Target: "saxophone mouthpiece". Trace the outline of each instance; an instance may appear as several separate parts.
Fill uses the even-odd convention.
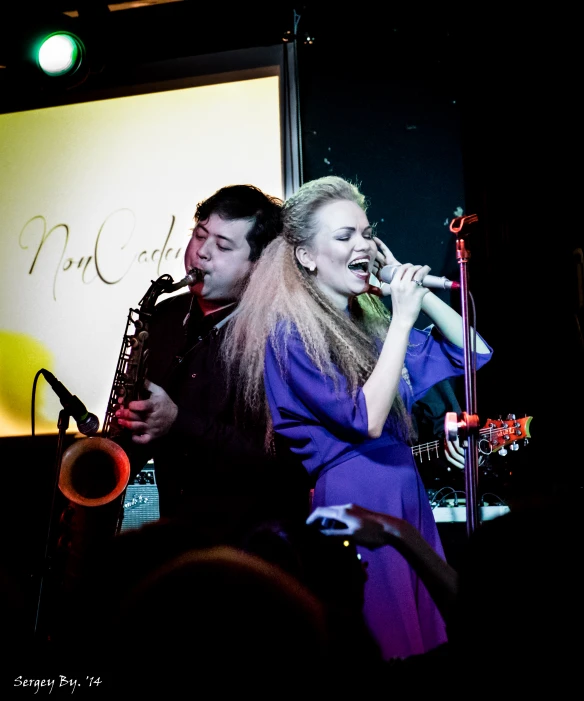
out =
[[[187,275],[185,279],[187,281],[186,284],[191,285],[203,280],[205,274],[199,269],[194,267],[189,270]]]
[[[172,280],[166,282],[171,282],[171,284],[166,286],[165,292],[171,293],[185,286],[194,284],[198,281],[202,281],[203,277],[203,272],[196,268],[192,268],[184,278],[175,283],[172,283]]]

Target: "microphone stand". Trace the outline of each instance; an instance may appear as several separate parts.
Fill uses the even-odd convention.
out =
[[[476,406],[475,377],[475,367],[472,362],[475,347],[471,346],[470,327],[468,308],[469,295],[468,290],[467,264],[471,254],[466,247],[465,240],[470,225],[479,220],[476,214],[454,218],[450,225],[450,231],[457,236],[456,255],[460,270],[461,311],[463,326],[463,334],[465,401],[466,411],[459,415],[454,412],[448,412],[445,417],[445,433],[449,439],[462,438],[465,449],[465,480],[467,536],[471,535],[479,523],[477,499],[478,477],[478,438],[480,426]]]
[[[54,474],[54,481],[52,493],[51,507],[49,517],[42,568],[40,575],[34,631],[34,638],[39,639],[44,635],[44,642],[48,642],[50,635],[50,629],[45,624],[47,616],[44,612],[44,604],[46,588],[45,581],[51,568],[51,563],[53,539],[53,523],[55,516],[55,505],[58,488],[65,436],[69,425],[70,415],[66,409],[62,409],[59,414],[58,421],[58,438]]]

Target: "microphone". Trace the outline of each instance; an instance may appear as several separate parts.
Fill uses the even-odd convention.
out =
[[[57,380],[53,374],[43,368],[41,372],[47,381],[60,399],[62,405],[76,421],[78,426],[79,431],[85,435],[92,435],[98,432],[99,426],[99,420],[95,414],[88,412],[84,404],[79,400],[77,396],[71,394],[60,381]]]
[[[445,277],[439,277],[431,275],[426,275],[422,281],[422,286],[426,288],[445,289],[460,289],[460,283],[450,280]],[[379,277],[382,282],[391,283],[396,271],[399,266],[397,265],[388,265],[381,268]]]

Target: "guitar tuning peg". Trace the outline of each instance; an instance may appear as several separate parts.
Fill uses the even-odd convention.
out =
[[[498,452],[501,457],[502,457],[506,456],[508,452],[506,448],[504,447],[502,447]]]
[[[507,416],[507,420],[514,420],[516,419],[516,415],[514,414],[509,413]]]
[[[519,450],[519,444],[517,443],[513,443],[510,445],[510,449],[513,451],[515,451]]]

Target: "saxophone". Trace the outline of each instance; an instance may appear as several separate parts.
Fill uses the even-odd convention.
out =
[[[130,437],[128,431],[119,426],[115,414],[119,405],[127,406],[132,400],[147,398],[148,392],[144,387],[147,370],[149,322],[159,295],[171,293],[202,278],[202,272],[193,267],[184,278],[177,282],[167,273],[153,282],[136,309],[130,308],[101,435],[82,438],[72,444],[64,451],[61,462],[58,484],[60,491],[69,502],[61,512],[59,534],[56,551],[60,560],[58,571],[64,573],[59,586],[65,592],[73,590],[84,569],[88,551],[119,533],[123,514],[123,499],[130,476],[130,459],[121,444]]]

